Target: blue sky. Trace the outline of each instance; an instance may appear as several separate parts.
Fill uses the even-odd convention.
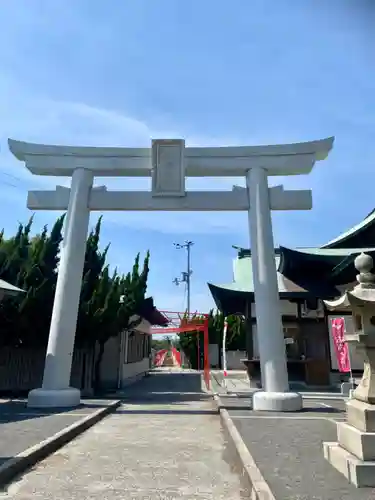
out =
[[[8,153],[7,137],[41,143],[105,146],[149,146],[151,138],[185,137],[188,145],[249,145],[294,142],[336,136],[334,150],[325,162],[319,162],[310,176],[281,180],[287,188],[313,188],[314,207],[311,212],[277,213],[273,218],[276,245],[306,246],[322,244],[358,222],[374,207],[375,69],[373,62],[375,35],[371,33],[375,12],[371,0],[232,0],[132,0],[52,0],[14,0],[0,5],[0,223],[8,234],[14,233],[18,222],[27,220],[26,195],[29,189],[54,187],[61,179],[34,177]],[[193,255],[192,307],[204,311],[212,305],[206,283],[231,281],[232,274],[233,244],[249,247],[246,214],[208,213],[113,213],[104,214],[103,243],[111,242],[110,263],[125,271],[129,270],[136,252],[151,249],[151,273],[149,289],[161,309],[184,309],[184,289],[173,286],[172,281],[185,267],[185,252],[175,250],[172,243],[194,240]],[[189,187],[229,189],[234,181],[202,179],[189,182]],[[149,185],[149,181],[104,179],[108,187],[141,189]],[[53,222],[57,213],[37,212],[34,228]]]

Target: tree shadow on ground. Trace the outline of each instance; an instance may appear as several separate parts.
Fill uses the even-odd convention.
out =
[[[88,415],[94,412],[96,409],[103,408],[104,404],[89,402],[84,402],[77,407],[71,408],[27,408],[27,400],[18,400],[14,401],[9,401],[0,404],[0,424],[23,421],[27,420],[47,417],[55,415],[60,417],[66,415],[70,418],[71,414],[73,417],[76,413],[78,417],[83,418],[83,414]]]

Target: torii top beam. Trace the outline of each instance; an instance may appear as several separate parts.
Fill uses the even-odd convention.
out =
[[[310,173],[315,162],[326,158],[333,145],[334,137],[321,140],[281,145],[258,146],[222,147],[200,147],[194,148],[188,147],[184,149],[185,165],[185,176],[190,177],[227,177],[245,176],[247,171],[254,167],[266,167],[268,176],[280,176],[306,174]],[[29,143],[8,139],[9,149],[17,159],[24,161],[26,166],[31,173],[36,175],[57,176],[66,176],[70,177],[77,168],[86,168],[92,171],[94,175],[107,177],[114,176],[147,177],[152,176],[152,148],[123,148],[58,146]]]

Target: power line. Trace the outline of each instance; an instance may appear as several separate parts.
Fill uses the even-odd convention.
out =
[[[12,187],[18,189],[24,190],[25,188],[22,184],[23,180],[18,177],[2,170],[0,170],[0,176],[7,177],[5,178],[11,179],[9,180],[5,180],[4,179],[0,177],[0,184]],[[16,183],[21,183],[21,185],[12,182],[10,180],[18,182]]]
[[[12,174],[9,174],[9,173],[2,170],[0,170],[0,172],[1,174],[18,181],[22,182],[20,178]]]
[[[6,181],[0,180],[0,184],[9,186],[13,187],[17,189],[20,187],[18,186],[17,185]]]

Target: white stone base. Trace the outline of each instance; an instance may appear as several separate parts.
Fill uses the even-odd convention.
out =
[[[76,407],[80,405],[81,392],[75,388],[70,388],[58,390],[49,390],[41,388],[37,388],[29,392],[27,406],[31,408],[55,408]]]
[[[323,442],[324,457],[333,467],[345,476],[348,480],[350,482],[359,488],[364,487],[375,487],[375,461],[362,461],[343,448],[338,443],[332,442]]]
[[[300,411],[303,406],[302,396],[298,393],[292,392],[274,392],[258,391],[253,394],[253,410],[258,411],[287,412],[291,412]]]

